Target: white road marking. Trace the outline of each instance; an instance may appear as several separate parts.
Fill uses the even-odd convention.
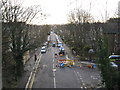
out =
[[[92,75],[91,78],[93,77]]]
[[[53,70],[53,76],[55,79],[55,72]]]
[[[66,55],[66,59],[69,59],[71,58],[68,58],[68,55]]]
[[[92,79],[98,79],[97,77],[95,78],[95,76],[91,76]]]
[[[27,89],[31,79],[33,72],[31,72],[29,78],[25,87],[25,90]]]
[[[101,80],[98,81],[101,82]]]
[[[27,88],[30,88],[31,89],[33,85],[36,73],[38,66],[40,62],[41,58],[41,56],[43,55],[39,54],[40,56],[38,60],[36,62],[33,68],[34,71],[31,72],[29,78],[25,87],[25,90],[27,90]],[[38,62],[38,63],[37,64],[37,62]]]
[[[79,72],[75,72],[75,70],[73,69],[78,81],[82,81],[81,82],[83,86],[84,87],[80,86],[82,87],[79,87],[83,89],[83,87],[88,88],[86,87],[85,87],[85,83],[84,83],[82,78]]]
[[[82,89],[84,88],[82,87],[81,87]]]
[[[81,77],[80,79],[82,79]]]
[[[53,59],[53,80],[54,88],[56,88],[56,83],[55,76],[55,72],[56,70],[54,64],[54,53],[52,49]]]
[[[56,70],[57,69],[53,69],[54,73]]]
[[[77,72],[78,76],[79,76],[84,87],[84,88],[88,88],[84,86],[86,85],[85,84],[82,78],[82,77],[79,72]]]
[[[76,76],[78,81],[79,81],[79,78],[76,73],[74,69],[74,72]]]
[[[56,81],[54,76],[54,88],[56,88]]]
[[[54,68],[54,62],[53,64],[53,70]]]
[[[82,84],[85,86],[85,83]]]
[[[48,66],[47,65],[43,65],[44,68]]]

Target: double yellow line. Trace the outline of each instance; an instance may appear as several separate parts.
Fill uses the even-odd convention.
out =
[[[33,68],[33,71],[31,72],[26,85],[25,88],[25,90],[31,90],[33,85],[36,73],[41,59],[41,55],[42,56],[40,52],[39,57],[39,59],[38,57]]]

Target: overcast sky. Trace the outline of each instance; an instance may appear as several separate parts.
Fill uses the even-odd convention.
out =
[[[24,0],[23,6],[24,6],[28,7],[26,6],[37,5],[41,5],[43,12],[48,14],[49,15],[46,20],[41,23],[40,21],[40,18],[39,18],[33,22],[36,24],[42,24],[42,23],[49,24],[62,24],[67,23],[67,14],[70,12],[68,11],[75,9],[73,8],[78,8],[78,7],[87,11],[91,10],[90,11],[90,12],[96,21],[98,20],[101,21],[105,20],[105,12],[107,8],[107,13],[108,15],[106,16],[111,17],[115,16],[115,12],[117,11],[118,5],[118,1],[120,1],[120,0]],[[90,5],[90,1],[91,3],[91,8]],[[107,1],[107,5],[106,3]]]

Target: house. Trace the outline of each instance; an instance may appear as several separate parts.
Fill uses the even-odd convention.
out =
[[[106,40],[108,45],[109,51],[112,55],[112,53],[119,54],[120,54],[120,18],[112,18],[108,20],[103,26],[103,31],[104,37]]]

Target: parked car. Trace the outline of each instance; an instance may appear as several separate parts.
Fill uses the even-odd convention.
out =
[[[46,47],[44,45],[41,49],[41,53],[46,53]]]
[[[48,43],[49,42],[45,42],[42,46],[43,48],[44,46],[47,47]]]
[[[110,64],[112,67],[116,67],[117,69],[118,65],[113,62],[110,62]]]

